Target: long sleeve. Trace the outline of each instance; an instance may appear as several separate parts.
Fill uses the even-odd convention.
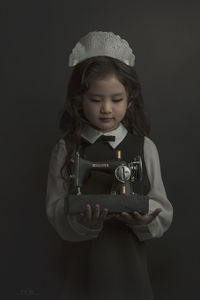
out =
[[[50,157],[49,167],[48,174],[47,182],[46,199],[46,213],[49,221],[62,239],[70,241],[82,241],[92,239],[97,237],[102,228],[102,226],[98,229],[91,229],[84,226],[77,222],[74,216],[64,214],[64,199],[66,196],[68,191],[65,183],[60,174],[60,170],[65,160],[67,153],[64,139],[60,139],[55,145],[52,150]]]
[[[167,197],[164,185],[162,180],[161,173],[160,163],[158,151],[154,143],[149,138],[145,137],[144,146],[144,158],[146,166],[148,177],[150,182],[151,188],[148,195],[149,199],[149,213],[153,212],[157,208],[161,208],[162,210],[158,216],[148,225],[129,225],[141,241],[153,238],[157,238],[160,237],[167,231],[171,224],[173,216],[173,208],[170,202]]]

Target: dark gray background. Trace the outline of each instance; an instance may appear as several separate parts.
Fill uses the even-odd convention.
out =
[[[136,55],[136,69],[142,85],[146,110],[152,121],[152,137],[159,150],[163,179],[168,197],[174,206],[174,219],[170,230],[160,239],[151,240],[147,244],[149,252],[149,268],[156,299],[194,299],[199,293],[199,275],[200,261],[199,230],[200,226],[199,213],[200,208],[198,167],[199,141],[199,86],[200,20],[199,16],[200,6],[199,1],[172,1],[122,1],[118,4],[114,1],[8,1],[7,11],[1,10],[7,22],[7,27],[4,33],[7,56],[2,58],[6,63],[5,76],[7,80],[6,93],[1,102],[2,120],[1,149],[2,191],[1,195],[2,211],[1,225],[3,240],[1,244],[1,267],[3,282],[0,294],[3,299],[18,299],[20,295],[26,298],[31,294],[37,299],[58,299],[57,294],[60,287],[60,270],[62,263],[60,239],[47,220],[44,207],[49,156],[52,148],[58,136],[58,117],[64,103],[66,83],[71,71],[66,65],[68,56],[77,41],[84,35],[93,30],[112,31],[128,41]]]

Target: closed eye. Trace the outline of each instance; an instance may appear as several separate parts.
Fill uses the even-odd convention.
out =
[[[119,102],[120,102],[124,99],[114,99],[116,100],[112,100],[112,102],[116,103]],[[94,102],[98,102],[97,103],[101,101],[101,100],[94,99],[90,99],[90,101]]]
[[[120,102],[124,99],[114,99],[116,100],[111,100],[114,102]]]
[[[100,102],[100,100],[94,99],[90,99],[91,102]]]

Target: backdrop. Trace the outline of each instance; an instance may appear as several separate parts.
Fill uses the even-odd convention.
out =
[[[7,30],[3,33],[6,40],[7,54],[5,73],[7,93],[1,100],[2,122],[1,146],[2,194],[2,222],[1,267],[3,282],[1,292],[4,299],[17,299],[21,296],[34,296],[38,299],[44,300],[48,299],[57,300],[60,287],[60,270],[62,265],[61,248],[61,240],[47,220],[45,210],[46,183],[50,153],[59,134],[58,127],[59,114],[63,107],[66,93],[66,84],[72,70],[67,67],[67,58],[75,44],[83,35],[94,30],[111,31],[128,40],[136,55],[136,70],[141,81],[145,105],[152,122],[152,138],[158,147],[164,184],[169,198],[174,208],[174,218],[171,228],[162,238],[147,241],[150,274],[155,295],[157,300],[194,299],[199,290],[200,247],[199,243],[200,211],[198,172],[199,150],[199,86],[200,20],[199,16],[200,4],[196,1],[155,1],[123,1],[118,3],[114,1],[43,1],[8,1],[6,14]]]

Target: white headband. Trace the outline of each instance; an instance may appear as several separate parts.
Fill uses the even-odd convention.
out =
[[[79,42],[75,46],[69,56],[69,67],[72,67],[76,65],[80,62],[88,58],[98,56],[107,56],[115,58],[121,61],[130,66],[135,66],[135,56],[132,51],[127,41],[123,39],[118,35],[116,35],[112,32],[92,31],[94,32],[90,32],[79,40]]]

